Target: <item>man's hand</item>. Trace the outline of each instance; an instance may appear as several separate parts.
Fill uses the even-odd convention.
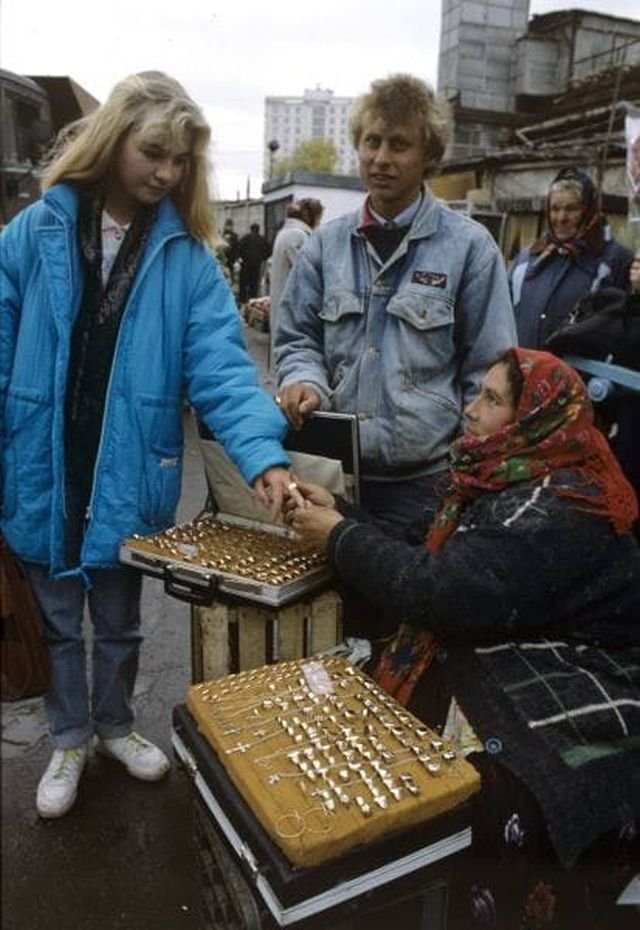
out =
[[[275,399],[295,430],[299,430],[312,412],[320,408],[321,404],[321,398],[317,391],[309,385],[302,382],[297,382],[283,387]]]
[[[273,522],[283,522],[283,503],[286,497],[300,506],[304,506],[304,500],[297,490],[297,485],[291,473],[285,467],[274,467],[266,470],[254,481],[253,488],[256,496],[261,503],[267,507]]]
[[[634,259],[631,265],[629,279],[632,293],[640,293],[640,253]]]
[[[325,548],[330,534],[333,528],[344,519],[340,513],[331,507],[325,506],[319,506],[306,501],[304,506],[295,508],[288,517],[288,521],[296,533],[305,548],[321,551]]]

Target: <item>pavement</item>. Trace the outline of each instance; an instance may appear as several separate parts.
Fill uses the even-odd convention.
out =
[[[81,781],[77,802],[67,815],[57,820],[42,821],[35,812],[35,790],[51,754],[41,698],[2,704],[1,775],[2,850],[0,927],[4,930],[203,930],[192,823],[193,816],[186,778],[176,764],[162,782],[150,784],[134,780],[117,762],[94,754]],[[172,758],[170,736],[172,707],[184,701],[191,679],[190,606],[166,595],[160,581],[148,578],[144,581],[142,606],[144,641],[135,696],[137,730],[155,742]],[[206,497],[206,486],[191,413],[185,412],[186,442],[182,493],[177,521],[192,519],[202,508]],[[246,328],[247,341],[268,389],[273,387],[264,374],[269,335]]]

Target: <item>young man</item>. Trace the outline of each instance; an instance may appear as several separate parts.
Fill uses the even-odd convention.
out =
[[[329,409],[358,415],[362,455],[361,503],[375,515],[404,525],[428,497],[434,502],[450,442],[459,431],[462,410],[477,389],[480,376],[501,352],[515,343],[515,330],[504,264],[492,237],[482,226],[438,203],[425,182],[443,158],[450,126],[449,109],[423,81],[405,74],[374,82],[357,104],[352,119],[352,138],[358,153],[361,176],[369,193],[361,210],[324,225],[303,246],[280,303],[275,345],[280,404],[295,428],[315,409]]]

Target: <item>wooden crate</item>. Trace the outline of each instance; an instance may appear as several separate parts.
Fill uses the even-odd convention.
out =
[[[339,643],[342,638],[342,600],[332,587],[307,594],[286,606],[274,607],[222,596],[209,606],[193,606],[191,613],[192,635],[192,679],[194,683],[214,679],[281,660],[301,658],[321,652]]]

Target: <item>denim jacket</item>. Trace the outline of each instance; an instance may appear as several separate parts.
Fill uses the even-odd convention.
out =
[[[467,217],[454,213],[427,191],[411,228],[393,255],[383,264],[360,230],[361,212],[341,217],[319,228],[301,249],[281,300],[275,343],[279,386],[304,381],[320,392],[323,408],[358,415],[363,476],[391,480],[443,470],[448,448],[459,428],[462,409],[476,390],[480,376],[502,351],[515,344],[515,327],[503,259],[488,230]]]

